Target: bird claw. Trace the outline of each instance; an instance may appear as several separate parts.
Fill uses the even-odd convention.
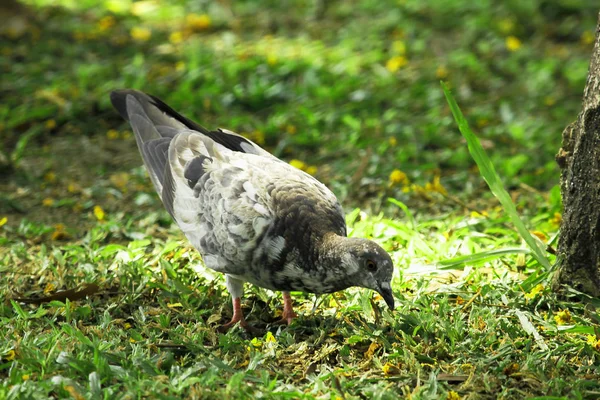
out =
[[[233,307],[233,315],[231,321],[217,328],[217,331],[221,333],[225,333],[235,326],[237,323],[241,327],[247,332],[251,334],[256,334],[260,333],[260,330],[248,324],[244,317],[244,315],[241,306],[241,300],[239,297],[235,297],[232,299]]]
[[[249,324],[247,322],[244,318],[232,318],[231,321],[218,327],[217,331],[221,333],[225,333],[235,326],[239,323],[239,326],[243,328],[247,333],[253,334],[257,334],[261,332],[258,328],[256,328]]]
[[[286,311],[285,310],[280,319],[274,322],[274,325],[282,325],[286,324],[287,325],[291,325],[293,319],[299,316],[293,310],[288,312]]]

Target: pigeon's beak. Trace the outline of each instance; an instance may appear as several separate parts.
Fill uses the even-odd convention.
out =
[[[380,289],[378,291],[379,293],[383,298],[388,306],[389,306],[390,310],[394,310],[394,299],[390,284],[389,282],[385,282],[380,285]]]

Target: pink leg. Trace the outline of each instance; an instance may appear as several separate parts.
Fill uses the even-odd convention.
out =
[[[246,321],[244,317],[243,312],[241,308],[241,297],[232,298],[233,308],[233,316],[230,322],[221,326],[218,330],[225,332],[239,322],[240,326],[247,330],[251,329],[250,325]]]
[[[281,322],[286,322],[289,326],[294,318],[298,315],[294,312],[292,299],[289,292],[282,292],[284,303],[283,311],[282,316]]]

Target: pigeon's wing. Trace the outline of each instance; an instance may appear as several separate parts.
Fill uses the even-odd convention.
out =
[[[233,132],[223,129],[211,131],[192,121],[180,114],[156,97],[132,89],[115,90],[111,94],[111,102],[123,118],[130,122],[135,134],[137,144],[155,187],[160,194],[162,190],[168,147],[171,140],[177,133],[184,131],[194,131],[206,137],[232,151],[253,154],[277,160],[278,159],[253,142]]]
[[[146,167],[157,192],[162,196],[165,174],[165,169],[168,169],[168,149],[172,139],[180,132],[196,132],[206,137],[232,151],[253,154],[282,162],[253,142],[235,133],[222,129],[211,131],[179,114],[166,104],[156,97],[132,89],[116,90],[111,93],[111,102],[123,118],[130,122],[135,135],[136,141]],[[173,215],[172,210],[165,204],[169,213]]]
[[[179,226],[191,242],[201,253],[206,265],[218,271],[242,277],[246,276],[255,251],[260,245],[266,231],[272,224],[274,213],[270,194],[267,189],[268,175],[265,171],[289,165],[276,160],[255,155],[235,152],[195,132],[188,131],[179,133],[173,140],[169,148],[169,172],[166,176],[163,192],[163,200],[167,208],[171,208],[173,215]]]
[[[177,113],[157,98],[132,90],[122,90],[111,93],[112,103],[122,116],[130,122],[141,154],[152,181],[166,208],[190,241],[202,254],[207,266],[222,272],[244,274],[238,268],[246,262],[262,231],[270,222],[271,214],[267,207],[268,199],[257,195],[259,183],[251,184],[253,170],[265,171],[264,163],[288,166],[252,142],[234,133],[222,130],[209,131]]]

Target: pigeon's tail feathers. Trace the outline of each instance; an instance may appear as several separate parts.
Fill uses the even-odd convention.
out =
[[[111,92],[111,100],[114,106],[124,118],[130,122],[142,158],[157,192],[161,194],[164,183],[165,175],[165,169],[168,159],[168,148],[173,136],[182,125],[176,121],[172,123],[163,115],[157,112],[150,102],[152,98],[140,92],[129,90]]]
[[[179,114],[158,98],[133,89],[124,89],[111,92],[111,101],[113,105],[124,119],[131,121],[131,117],[132,113],[142,111],[163,135],[173,137],[180,129],[189,130],[194,130],[204,134],[208,134],[209,130]],[[138,108],[134,111],[131,107],[132,104],[137,104]]]

